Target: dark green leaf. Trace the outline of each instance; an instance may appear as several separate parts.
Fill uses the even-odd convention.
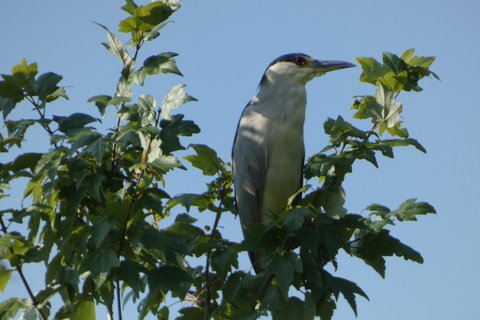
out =
[[[335,292],[340,292],[348,302],[357,317],[357,310],[356,306],[355,293],[364,297],[368,300],[368,297],[363,290],[354,283],[345,279],[336,277],[331,277],[331,284]]]
[[[280,308],[272,311],[272,317],[277,320],[305,320],[309,319],[313,320],[315,318],[304,317],[304,309],[305,307],[303,301],[296,297],[290,297]]]
[[[0,109],[2,112],[4,120],[6,120],[10,112],[15,108],[16,104],[16,103],[11,100],[12,99],[3,98],[0,92]]]
[[[178,115],[173,115],[171,120],[162,119],[160,123],[161,130],[160,133],[160,138],[162,142],[161,147],[163,154],[171,154],[172,152],[186,149],[180,143],[179,136],[186,136],[188,137],[200,132],[200,128],[192,121],[183,120],[184,116],[180,114]]]
[[[59,116],[53,116],[54,121],[58,123],[59,129],[62,132],[68,135],[70,135],[74,132],[85,127],[85,125],[96,121],[102,122],[100,120],[93,117],[87,114],[81,113],[74,113],[67,117]]]
[[[164,266],[157,269],[152,270],[148,278],[149,286],[158,286],[162,288],[167,292],[169,291],[176,296],[182,300],[184,300],[187,293],[190,288],[191,284],[194,280],[187,272],[183,270],[178,267],[172,266]]]
[[[285,227],[289,230],[294,231],[299,229],[305,221],[306,219],[312,217],[312,213],[307,208],[303,207],[297,207],[292,210],[286,217],[283,223],[284,228]]]
[[[364,260],[366,264],[374,268],[384,279],[385,275],[385,261],[384,256],[391,256],[395,255],[400,257],[404,257],[405,260],[411,260],[419,263],[423,263],[423,259],[419,253],[410,247],[402,243],[397,239],[392,237],[387,229],[382,229],[377,233],[368,232],[361,237],[360,244],[351,251],[355,254],[354,255]]]
[[[383,62],[384,64],[389,66],[391,70],[395,72],[397,75],[404,71],[407,71],[408,69],[407,65],[404,60],[400,58],[396,55],[391,53],[385,52],[384,51],[382,58],[383,58]]]
[[[221,159],[218,157],[216,152],[212,149],[205,145],[199,144],[192,144],[188,146],[196,151],[197,155],[192,155],[184,157],[183,159],[189,161],[193,167],[197,168],[203,171],[203,175],[212,176],[221,172],[223,168]]]
[[[179,312],[181,316],[176,318],[176,320],[195,320],[204,319],[204,313],[205,311],[197,307],[186,307],[181,309],[180,308]]]
[[[145,283],[142,281],[141,274],[148,274],[148,270],[141,264],[135,261],[131,260],[125,260],[120,262],[120,266],[112,268],[111,271],[112,276],[117,276],[119,280],[124,281],[134,292],[136,297],[139,298],[141,292],[145,292]]]
[[[274,255],[270,263],[268,271],[272,274],[275,274],[275,280],[283,295],[285,300],[288,301],[288,294],[289,288],[293,280],[294,276],[294,271],[302,268],[301,263],[294,252],[288,251],[281,254],[274,254]]]
[[[98,290],[102,285],[105,281],[110,272],[111,268],[120,266],[120,262],[115,252],[109,248],[100,250],[96,250],[88,254],[85,258],[80,267],[79,272],[81,274],[89,271],[91,276],[95,282],[95,289]]]
[[[153,56],[151,56],[144,61],[143,66],[134,74],[133,80],[138,84],[143,86],[146,76],[149,75],[149,76],[156,75],[161,73],[166,74],[170,73],[182,76],[181,72],[177,68],[175,60],[171,59],[179,54],[169,52]]]
[[[40,99],[40,100],[48,102],[55,100],[59,96],[53,94],[60,88],[56,85],[63,79],[60,75],[50,72],[41,75],[31,86],[33,93],[33,95],[37,95]]]

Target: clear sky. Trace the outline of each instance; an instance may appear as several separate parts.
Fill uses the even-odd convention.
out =
[[[480,4],[479,0],[441,1],[396,0],[332,1],[184,0],[181,9],[171,17],[172,23],[162,30],[161,38],[146,46],[140,61],[150,55],[170,51],[178,53],[177,64],[184,78],[172,75],[149,78],[145,87],[133,87],[136,94],[147,93],[161,101],[170,88],[179,83],[187,84],[186,91],[199,100],[181,107],[178,111],[198,124],[203,132],[183,143],[204,143],[214,148],[222,159],[229,161],[237,121],[245,105],[256,93],[256,88],[265,69],[272,60],[285,53],[302,52],[318,58],[355,62],[354,57],[373,57],[380,60],[382,52],[387,51],[400,55],[406,49],[415,48],[417,55],[438,56],[431,68],[443,80],[426,79],[420,84],[425,90],[420,93],[402,93],[398,99],[404,103],[403,121],[412,138],[419,140],[429,153],[424,154],[412,148],[397,148],[394,159],[379,159],[379,170],[368,163],[356,163],[353,174],[348,175],[345,184],[348,212],[358,213],[370,203],[379,203],[394,209],[406,199],[415,198],[433,204],[438,213],[392,227],[392,234],[421,253],[425,260],[423,266],[397,257],[387,259],[386,280],[382,279],[375,271],[361,262],[344,254],[339,257],[339,268],[334,275],[354,281],[369,295],[370,302],[358,297],[358,320],[445,319],[478,319],[480,248],[478,199],[480,195],[478,160],[480,156],[480,113],[476,96],[479,91],[480,27]],[[85,103],[90,96],[114,93],[121,65],[100,43],[106,41],[106,32],[92,22],[101,23],[117,34],[119,21],[128,15],[119,9],[125,2],[109,0],[97,1],[26,0],[22,1],[3,1],[0,5],[0,73],[6,74],[25,57],[29,63],[37,61],[40,73],[52,71],[62,75],[70,100],[53,103],[48,114],[64,115],[79,111],[97,116],[95,105]],[[374,95],[374,86],[359,83],[360,67],[331,73],[308,84],[307,118],[305,128],[307,157],[321,150],[327,141],[321,125],[327,118],[341,115],[346,119],[352,118],[350,108],[355,95]],[[203,192],[206,180],[195,168],[185,172],[174,172],[167,176],[167,191],[172,195],[179,193]],[[48,145],[39,130],[28,136],[24,151],[41,151]],[[241,241],[239,221],[226,218],[219,222],[233,241]],[[0,301],[10,296],[28,297],[15,273]],[[36,292],[42,289],[42,266],[26,269]],[[348,304],[341,297],[334,319],[356,319]],[[214,215],[193,213],[205,224],[213,224]],[[134,318],[136,308],[129,305],[125,318]],[[24,105],[26,109],[11,116],[26,117],[31,107]],[[6,207],[18,205],[20,197],[4,202]],[[108,116],[104,121],[105,128],[114,126],[114,119]],[[370,128],[370,122],[353,122],[363,129]],[[246,254],[242,258],[242,269],[250,268]],[[10,161],[15,154],[2,155],[0,162]]]

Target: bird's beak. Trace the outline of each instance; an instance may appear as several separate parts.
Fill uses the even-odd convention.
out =
[[[323,74],[327,72],[346,68],[354,67],[357,66],[353,64],[348,62],[340,61],[333,61],[315,60],[313,63],[313,68],[315,69],[315,73],[318,73]]]

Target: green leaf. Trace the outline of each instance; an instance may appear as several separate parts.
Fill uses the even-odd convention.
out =
[[[125,49],[125,48],[121,42],[116,35],[112,34],[108,29],[108,28],[103,25],[96,23],[98,25],[104,29],[107,33],[108,38],[108,42],[106,43],[100,43],[116,57],[120,59],[124,64],[128,63],[132,60],[129,54]],[[127,6],[128,6],[128,2],[123,8],[122,9]]]
[[[111,268],[120,266],[120,262],[115,252],[109,248],[100,250],[96,250],[88,254],[83,261],[80,266],[79,273],[82,274],[89,271],[91,276],[95,283],[95,290],[99,289],[105,281],[110,272]]]
[[[385,52],[384,52],[382,56],[384,65],[388,65],[393,72],[398,75],[399,74],[403,72],[408,70],[408,67],[404,60],[400,58],[396,55],[391,53]]]
[[[285,300],[288,301],[288,294],[289,288],[294,278],[294,270],[301,271],[302,267],[301,262],[297,257],[295,253],[290,251],[280,253],[275,253],[269,265],[268,270],[269,274],[275,274],[275,280],[283,295]]]
[[[7,284],[9,282],[12,272],[16,271],[13,269],[7,269],[2,265],[0,263],[0,292],[4,292]]]
[[[194,206],[199,208],[200,212],[205,210],[207,208],[210,203],[210,199],[205,196],[206,195],[200,194],[182,194],[172,198],[168,203],[167,205],[169,209],[173,208],[177,205],[181,205],[185,207],[187,211],[188,213],[189,211],[191,206]]]
[[[189,95],[185,93],[184,89],[185,85],[179,84],[171,89],[167,95],[166,95],[162,104],[161,115],[163,119],[172,120],[171,114],[171,110],[177,108],[181,105],[191,101],[197,101],[196,99]]]
[[[166,292],[169,291],[176,296],[182,300],[184,300],[187,293],[190,287],[194,280],[187,272],[183,270],[178,267],[172,266],[163,266],[159,268],[152,270],[148,278],[149,286],[158,286],[164,289]]]
[[[135,11],[134,16],[139,19],[143,22],[151,26],[149,29],[145,30],[139,30],[141,31],[145,31],[149,30],[155,26],[165,21],[173,12],[171,8],[164,3],[159,1],[155,1],[145,6],[141,6],[137,7]]]
[[[111,105],[116,105],[114,106],[120,105],[131,102],[132,99],[129,97],[123,97],[117,96],[112,98],[111,96],[105,95],[100,95],[92,97],[86,102],[90,103],[91,102],[95,102],[95,104],[99,110],[100,113],[103,118],[105,115],[106,108]]]
[[[283,226],[292,231],[298,230],[302,225],[305,221],[307,217],[308,218],[312,217],[312,213],[307,208],[303,207],[297,207],[292,210],[286,217],[283,223]]]
[[[67,117],[59,116],[53,116],[54,121],[58,123],[58,130],[66,134],[67,135],[71,135],[78,130],[85,128],[85,125],[96,121],[101,122],[100,119],[97,119],[87,114],[81,113],[74,113]]]
[[[148,57],[144,62],[142,67],[135,73],[133,81],[138,84],[142,86],[144,85],[144,82],[147,75],[149,76],[156,75],[161,73],[166,74],[170,73],[178,75],[183,76],[181,72],[177,68],[175,60],[171,60],[179,54],[170,52]]]
[[[425,215],[429,213],[437,214],[436,213],[435,209],[429,204],[425,202],[416,202],[417,199],[409,199],[400,205],[396,210],[392,211],[385,207],[378,205],[372,205],[365,208],[373,213],[371,214],[379,215],[384,219],[388,219],[394,217],[400,221],[416,221],[416,215]]]
[[[15,108],[16,104],[16,103],[11,100],[6,98],[0,97],[0,109],[2,112],[4,120],[6,120],[11,111]],[[0,96],[2,96],[1,94],[0,92]]]
[[[366,264],[371,266],[376,271],[384,278],[385,276],[385,261],[384,256],[391,256],[395,255],[400,257],[404,257],[405,260],[411,260],[419,263],[423,263],[423,259],[419,253],[410,247],[402,243],[397,239],[393,237],[389,234],[389,230],[382,229],[378,232],[368,232],[361,237],[359,245],[351,250],[353,254],[363,260]]]
[[[377,144],[386,145],[392,148],[394,147],[407,146],[413,146],[417,149],[425,153],[427,152],[425,148],[416,140],[411,138],[406,138],[408,139],[391,139],[379,140]]]
[[[356,305],[355,294],[361,295],[369,301],[368,297],[363,290],[354,283],[345,279],[336,277],[332,277],[330,283],[333,288],[335,292],[340,292],[348,302],[355,314],[355,316],[358,316],[357,311]],[[337,294],[337,301],[338,299],[338,293]]]
[[[44,154],[38,153],[25,153],[16,157],[15,160],[10,163],[9,163],[2,169],[6,171],[19,172],[25,169],[30,169],[33,173],[33,171],[39,160],[42,156]]]
[[[376,83],[378,78],[382,76],[386,73],[383,67],[379,62],[372,58],[355,58],[362,68],[362,73],[359,80],[360,82],[364,82],[374,84]]]
[[[126,2],[126,4],[125,5],[121,7],[121,9],[133,16],[138,6],[137,6],[133,0],[125,0]]]
[[[160,123],[161,130],[159,136],[162,142],[161,147],[163,154],[167,155],[172,153],[172,152],[186,149],[180,143],[179,136],[189,137],[195,134],[200,132],[200,128],[192,121],[183,120],[184,115],[179,114],[171,116],[171,120],[162,119]]]
[[[133,291],[136,297],[139,298],[140,296],[140,292],[145,292],[145,284],[142,280],[141,274],[148,274],[148,269],[141,264],[135,261],[131,260],[124,260],[120,262],[120,266],[112,268],[111,272],[112,276],[115,276],[129,286]]]
[[[0,318],[1,320],[5,320],[10,319],[15,317],[18,311],[17,310],[30,308],[32,305],[29,299],[28,299],[9,298],[11,299],[6,300],[1,303],[0,304]]]
[[[105,218],[94,224],[91,231],[91,235],[93,236],[94,243],[96,248],[99,248],[105,237],[116,224],[117,220],[115,216],[111,216],[107,218]]]
[[[192,155],[184,157],[183,159],[191,163],[193,167],[197,168],[203,171],[203,174],[207,176],[212,176],[222,171],[222,160],[218,157],[216,152],[208,146],[200,144],[192,144],[188,147],[194,149],[197,155]]]
[[[205,311],[197,307],[187,307],[183,308],[178,311],[181,315],[181,316],[176,318],[176,320],[195,320],[204,319],[204,317]]]
[[[116,96],[130,98],[133,94],[132,90],[131,89],[134,83],[135,69],[135,60],[131,60],[131,61],[127,63],[121,72],[121,76],[117,85],[117,92]]]
[[[88,297],[90,298],[82,298],[76,307],[75,312],[72,313],[70,319],[73,320],[86,320],[84,319],[95,320],[96,318],[95,307],[95,303],[94,303],[92,298]]]
[[[56,85],[64,78],[60,75],[50,72],[41,75],[31,86],[32,92],[33,90],[33,95],[37,95],[41,101],[50,102],[56,100],[60,96],[66,97],[64,91],[56,92],[60,88]]]
[[[280,308],[272,310],[272,318],[278,320],[297,320],[314,319],[313,317],[309,318],[304,316],[304,312],[305,306],[303,301],[296,297],[290,297],[286,302],[282,304]]]
[[[163,204],[163,199],[170,199],[170,197],[164,190],[156,188],[148,188],[143,191],[140,199],[138,200],[137,205],[142,208],[152,211],[156,213],[162,214]]]

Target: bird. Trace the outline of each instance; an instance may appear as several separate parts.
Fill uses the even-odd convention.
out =
[[[319,60],[302,53],[293,53],[280,56],[269,64],[260,81],[257,95],[245,106],[238,123],[232,150],[232,172],[237,210],[244,236],[249,233],[248,226],[253,223],[270,223],[278,216],[286,216],[287,200],[303,186],[303,167],[305,158],[304,135],[304,128],[306,104],[306,85],[309,81],[330,71],[354,67],[351,62]],[[248,253],[255,272],[259,273],[264,269],[262,264],[263,250]]]

